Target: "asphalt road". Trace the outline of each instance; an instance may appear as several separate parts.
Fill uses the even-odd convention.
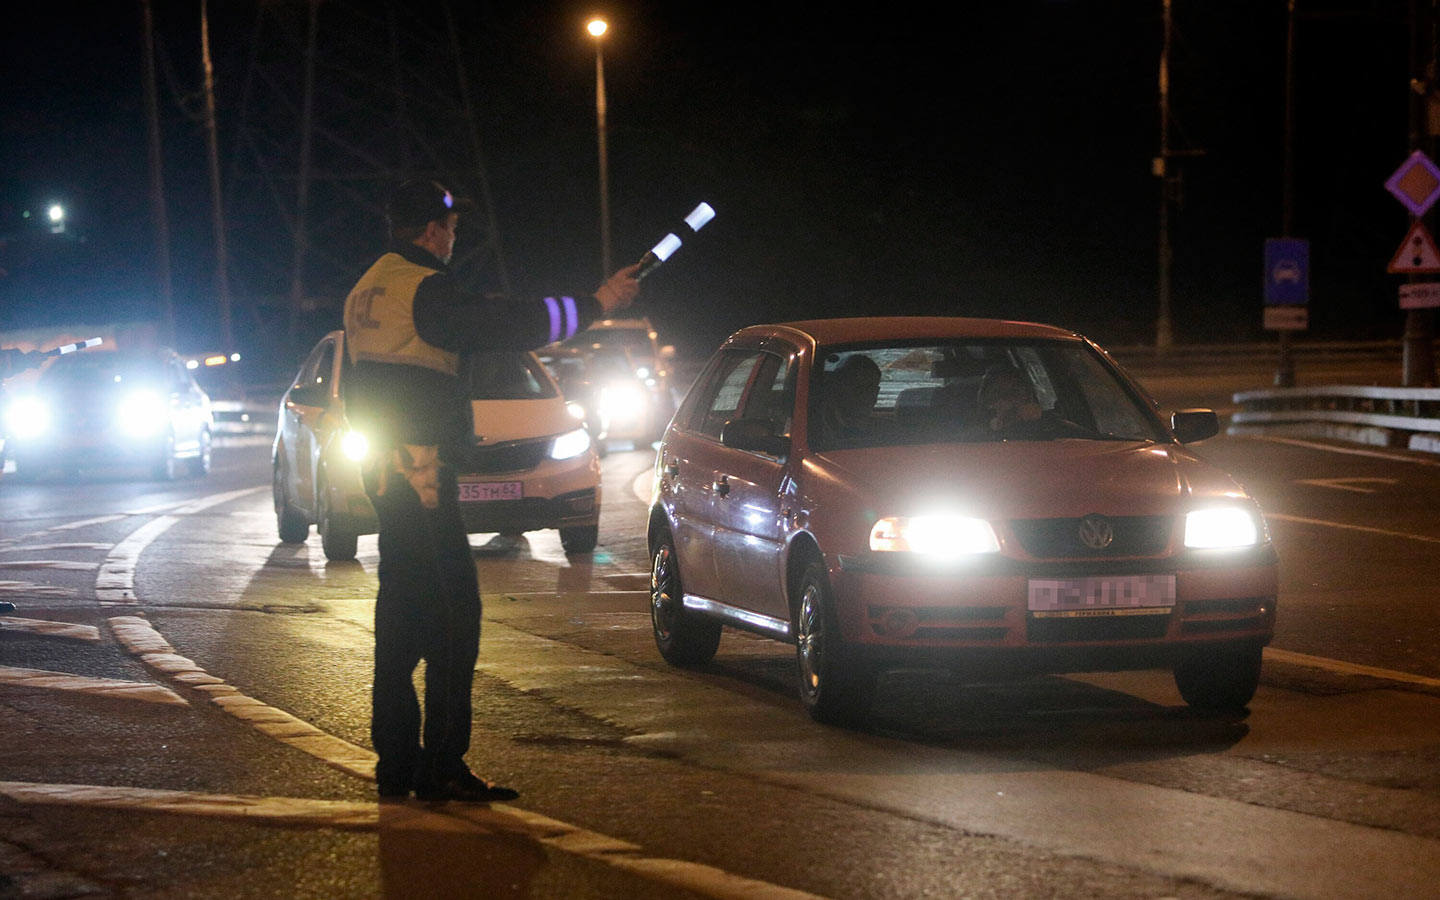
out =
[[[882,684],[878,721],[863,734],[812,724],[795,698],[792,649],[728,631],[713,665],[696,673],[667,668],[652,646],[646,604],[642,497],[652,452],[616,451],[607,458],[600,549],[567,560],[554,533],[471,537],[486,603],[471,766],[523,791],[517,803],[491,809],[374,805],[367,723],[376,544],[363,537],[356,563],[326,564],[315,537],[298,548],[276,542],[265,448],[220,449],[211,478],[165,485],[111,477],[0,486],[0,595],[21,607],[0,620],[0,897],[355,897],[836,898],[1431,898],[1440,879],[1440,541],[1440,457],[1315,442],[1217,437],[1198,449],[1238,474],[1262,501],[1283,562],[1278,634],[1249,715],[1217,717],[1190,712],[1163,671],[963,685],[933,673],[895,673]],[[1174,406],[1217,395],[1217,378],[1155,373],[1152,387]]]

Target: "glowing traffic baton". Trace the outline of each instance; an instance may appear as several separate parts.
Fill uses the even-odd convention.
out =
[[[60,346],[45,352],[45,357],[58,356],[67,354],[99,345],[103,343],[103,339],[99,337],[95,337],[87,340]]]
[[[670,257],[682,244],[682,240],[673,233],[669,233],[647,252],[640,262],[640,267],[635,276],[637,280],[642,279]],[[708,203],[702,202],[685,217],[684,221],[693,233],[697,232],[715,216],[715,211]]]

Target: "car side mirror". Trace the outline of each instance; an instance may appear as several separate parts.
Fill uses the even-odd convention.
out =
[[[1219,421],[1213,410],[1205,408],[1174,410],[1171,419],[1171,427],[1178,441],[1186,444],[1200,441],[1216,435],[1219,431]]]
[[[722,429],[720,437],[722,445],[734,449],[764,453],[771,456],[782,457],[790,452],[790,440],[784,436],[775,433],[774,427],[769,420],[756,418],[744,418],[726,422]]]
[[[289,401],[297,405],[315,407],[327,407],[329,403],[329,393],[325,385],[305,385],[292,387],[289,393]]]

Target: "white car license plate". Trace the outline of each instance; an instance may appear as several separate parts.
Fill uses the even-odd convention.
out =
[[[464,502],[477,502],[503,500],[518,500],[523,498],[523,481],[511,481],[509,482],[459,482],[459,501]]]
[[[1168,574],[1077,578],[1073,579],[1030,579],[1028,583],[1028,609],[1037,617],[1073,617],[1160,614],[1168,613],[1175,604],[1176,592],[1175,575]]]

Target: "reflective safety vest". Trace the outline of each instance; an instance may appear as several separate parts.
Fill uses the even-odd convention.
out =
[[[379,258],[363,275],[347,297],[344,312],[346,343],[352,362],[370,362],[393,363],[426,367],[452,376],[458,373],[458,355],[437,348],[423,341],[417,333],[413,313],[416,292],[421,281],[438,270],[411,262],[397,253],[389,252]]]

